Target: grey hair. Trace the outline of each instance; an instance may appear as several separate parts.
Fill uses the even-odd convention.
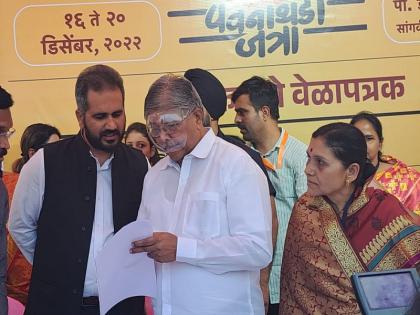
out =
[[[145,119],[152,112],[159,109],[176,108],[187,108],[191,111],[196,108],[204,109],[202,102],[196,90],[190,81],[182,77],[171,74],[167,74],[156,80],[150,87],[145,99],[145,104],[144,113]]]
[[[119,73],[114,69],[108,66],[99,64],[87,68],[82,71],[79,75],[76,83],[75,90],[75,94],[78,111],[79,110],[83,115],[88,109],[87,95],[89,90],[92,90],[97,92],[109,89],[118,89],[121,91],[123,99],[123,104],[125,97],[125,93],[122,79]]]

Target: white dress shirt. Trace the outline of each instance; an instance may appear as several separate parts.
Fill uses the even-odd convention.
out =
[[[259,282],[259,271],[271,262],[272,253],[271,230],[271,210],[267,180],[260,168],[243,150],[215,136],[209,129],[205,135],[189,155],[184,156],[181,166],[167,156],[150,169],[145,178],[141,204],[138,218],[151,220],[155,231],[165,231],[178,235],[176,261],[171,263],[156,263],[158,295],[154,302],[155,314],[174,315],[235,315],[264,314],[263,300]]]
[[[12,202],[9,224],[9,230],[13,238],[25,257],[32,264],[37,236],[37,222],[39,217],[43,202],[45,183],[44,152],[41,148],[24,166],[21,172],[17,183]],[[97,296],[98,294],[95,260],[96,256],[106,243],[114,234],[112,200],[112,190],[111,163],[113,156],[108,159],[101,166],[96,158],[97,172],[96,198],[94,219],[85,279],[83,296]]]

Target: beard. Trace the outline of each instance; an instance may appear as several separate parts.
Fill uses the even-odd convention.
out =
[[[82,133],[91,146],[95,149],[109,153],[113,153],[118,145],[121,143],[125,131],[119,131],[118,129],[112,130],[105,130],[100,132],[99,136],[93,134],[85,124],[85,128],[82,131]],[[103,140],[105,136],[113,136],[117,134],[117,139],[112,141]]]
[[[253,139],[250,133],[249,132],[249,131],[245,126],[241,124],[237,124],[237,126],[241,131],[242,138],[246,141],[248,141],[252,142],[253,140]]]

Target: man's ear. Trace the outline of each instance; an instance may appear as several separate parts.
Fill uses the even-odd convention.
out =
[[[192,114],[194,115],[195,121],[199,124],[204,125],[204,110],[201,108],[197,108],[193,110]]]
[[[269,107],[270,106],[263,105],[260,109],[260,110],[262,114],[262,116],[264,120],[265,121],[271,117],[271,111]]]
[[[85,125],[84,127],[84,114],[81,113],[79,109],[78,108],[75,112],[77,120],[78,120],[79,126],[81,130],[84,129]]]

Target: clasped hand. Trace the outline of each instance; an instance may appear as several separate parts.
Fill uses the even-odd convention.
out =
[[[176,261],[177,240],[177,236],[167,232],[154,232],[153,236],[140,240],[132,242],[132,246],[130,250],[131,253],[137,253],[146,252],[148,256],[156,261],[162,263],[166,263]]]

